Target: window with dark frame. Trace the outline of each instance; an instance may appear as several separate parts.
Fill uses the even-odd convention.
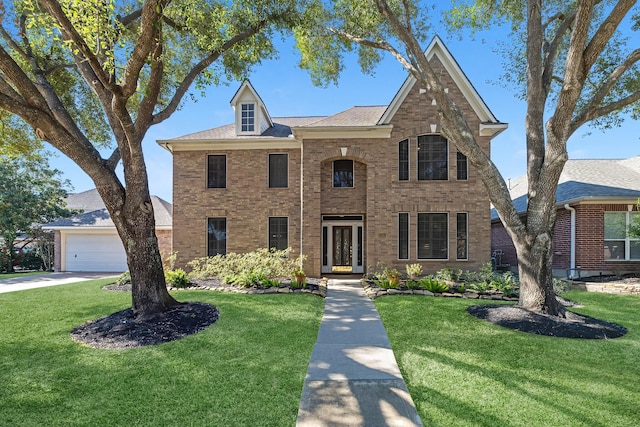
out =
[[[207,256],[225,255],[227,246],[227,225],[226,218],[220,217],[222,218],[208,218],[207,231]]]
[[[457,260],[464,260],[468,259],[468,213],[457,213],[457,223],[456,227],[457,239]]]
[[[448,140],[439,135],[423,135],[418,137],[418,161],[417,165],[418,171],[418,180],[448,180]]]
[[[337,160],[333,162],[333,187],[345,188],[354,186],[354,165],[352,160]]]
[[[418,259],[448,259],[448,217],[446,213],[418,213],[417,236],[417,244],[418,242],[417,255]]]
[[[269,154],[269,188],[288,188],[288,154]]]
[[[251,103],[246,104],[241,104],[241,132],[253,132],[255,129],[255,105]]]
[[[467,180],[468,178],[468,164],[467,157],[463,154],[461,152],[457,152],[457,180]]]
[[[288,217],[269,217],[269,240],[268,244],[269,249],[275,248],[277,250],[284,250],[288,248]]]
[[[409,140],[405,139],[399,143],[399,148],[398,171],[398,179],[401,181],[408,181],[410,177],[409,176]]]
[[[409,259],[409,213],[399,213],[398,228],[398,259],[403,260]]]
[[[208,155],[207,160],[207,188],[226,188],[226,155]]]

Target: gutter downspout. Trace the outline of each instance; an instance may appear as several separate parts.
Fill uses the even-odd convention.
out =
[[[569,279],[574,279],[576,265],[575,264],[575,228],[576,222],[575,224],[576,213],[575,208],[571,207],[569,204],[565,204],[564,207],[567,211],[568,209],[571,213],[570,226],[570,269]]]
[[[300,229],[300,242],[299,253],[300,257],[299,266],[302,271],[303,268],[303,238],[304,198],[304,167],[303,144],[303,138],[300,141]]]

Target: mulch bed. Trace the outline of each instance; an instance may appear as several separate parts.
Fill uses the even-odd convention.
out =
[[[566,338],[603,339],[617,338],[626,334],[627,329],[620,325],[591,317],[567,311],[564,318],[533,312],[515,305],[476,305],[468,307],[467,311],[473,316],[491,323],[520,331],[534,334]]]
[[[73,329],[71,335],[73,339],[90,347],[107,349],[126,348],[154,345],[176,340],[201,331],[215,323],[219,316],[219,310],[214,306],[209,304],[197,302],[189,302],[179,304],[165,312],[141,319],[136,319],[131,308],[91,321]]]

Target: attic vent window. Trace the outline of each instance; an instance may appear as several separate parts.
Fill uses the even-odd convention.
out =
[[[255,104],[241,104],[241,132],[255,132]]]

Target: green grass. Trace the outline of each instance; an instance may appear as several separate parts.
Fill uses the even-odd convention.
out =
[[[0,273],[0,281],[5,279],[9,279],[28,276],[42,275],[43,274],[47,273],[49,272],[41,271],[31,271],[29,272],[24,272],[4,273]]]
[[[624,325],[629,330],[625,336],[611,340],[564,339],[527,334],[486,323],[467,314],[465,309],[479,301],[458,299],[400,296],[375,299],[375,304],[382,318],[404,378],[424,424],[428,426],[637,426],[640,418],[640,297],[611,295],[573,291],[566,296],[585,305],[578,312]]]
[[[82,323],[128,307],[130,303],[130,294],[100,290],[101,286],[114,280],[106,279],[0,295],[0,424],[15,426],[270,426],[294,426],[304,378],[322,314],[323,300],[313,295],[251,295],[197,291],[179,291],[174,294],[180,301],[201,301],[215,304],[220,312],[220,319],[205,331],[180,340],[156,346],[122,350],[100,350],[81,346],[70,339],[70,329]]]

